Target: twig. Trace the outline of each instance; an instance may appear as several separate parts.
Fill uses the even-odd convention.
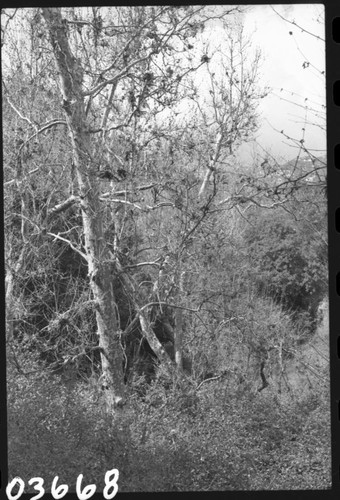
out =
[[[271,8],[280,18],[286,22],[295,26],[311,36],[312,36],[321,41],[325,42],[325,40],[319,36],[314,34],[315,33],[310,32],[296,23],[293,19],[293,21],[291,21],[283,16],[278,12],[274,9],[272,5],[270,5]]]
[[[112,191],[104,193],[101,196],[101,198],[106,198],[113,195],[111,194],[113,194],[116,196],[124,196],[130,193],[134,193],[136,191],[141,191],[145,190],[150,189],[156,186],[158,184],[153,183],[153,184],[146,185],[144,186],[140,186],[133,189],[133,191],[131,190]]]
[[[53,237],[65,242],[75,251],[80,255],[87,261],[87,257],[85,253],[84,253],[78,249],[68,240],[62,237],[58,234],[58,235],[53,233],[47,232],[46,234]]]
[[[156,266],[158,267],[161,265],[159,261],[161,260],[161,257],[159,257],[156,261],[152,262],[141,262],[136,264],[124,266],[123,269],[129,269],[136,268],[148,265],[152,266]]]
[[[211,382],[209,381],[217,380],[221,378],[227,374],[227,373],[231,371],[232,370],[226,369],[220,375],[208,378],[199,383],[195,390],[198,391],[204,383]]]
[[[195,309],[190,308],[173,304],[169,304],[168,302],[162,301],[154,301],[156,302],[151,302],[143,306],[138,310],[141,311],[142,311],[148,308],[149,307],[157,305],[163,305],[169,307],[180,309],[196,313],[198,313],[200,309],[199,308]]]
[[[36,130],[38,129],[37,124],[33,123],[30,119],[23,115],[22,114],[12,102],[8,94],[9,94],[6,86],[4,82],[3,83],[4,89],[6,98],[9,104],[12,108],[22,120],[26,121],[30,125]]]

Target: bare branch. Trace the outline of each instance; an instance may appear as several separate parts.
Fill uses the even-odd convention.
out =
[[[156,261],[150,262],[141,262],[136,264],[124,266],[122,270],[136,268],[148,265],[151,266],[155,266],[160,267],[161,265],[159,261],[162,260],[160,256]]]
[[[127,200],[119,199],[108,199],[106,198],[110,195],[109,194],[108,192],[107,197],[102,196],[100,199],[102,201],[106,201],[114,203],[119,203],[129,205],[134,207],[138,209],[139,210],[146,212],[158,209],[164,207],[170,207],[175,208],[175,204],[171,202],[162,202],[154,206],[146,205],[143,207]],[[122,194],[126,195],[126,192],[122,192]],[[114,194],[116,194],[117,195],[118,194],[114,192]]]
[[[66,210],[77,202],[79,201],[79,197],[77,196],[72,195],[71,197],[59,204],[54,206],[49,212],[48,216],[52,216]]]
[[[3,28],[1,28],[2,39],[1,42],[3,46],[5,42],[5,36],[8,25],[10,21],[14,18],[16,14],[19,9],[17,8],[15,8],[13,14],[11,15],[5,11],[9,9],[2,9],[2,14],[3,16],[7,16],[8,18]],[[10,10],[12,10],[11,8]]]
[[[100,73],[101,78],[105,73],[113,69],[116,65],[119,59],[124,53],[129,46],[136,38],[140,36],[142,32],[150,23],[154,23],[155,22],[157,18],[161,17],[162,14],[168,10],[169,6],[166,6],[162,9],[161,9],[159,13],[152,18],[148,20],[145,24],[141,26],[135,34],[129,39],[121,50],[110,65]]]
[[[38,130],[31,136],[25,142],[22,146],[23,146],[29,142],[32,139],[43,132],[53,127],[54,126],[61,124],[67,126],[67,122],[64,120],[59,120],[57,119],[50,122],[49,122],[43,126]]]
[[[292,21],[291,21],[283,16],[278,12],[276,11],[272,5],[270,5],[271,9],[283,20],[288,23],[293,25],[300,29],[304,32],[317,39],[324,42],[326,40],[319,36],[314,34],[315,33],[310,32],[301,26],[297,24],[294,20]]]
[[[153,206],[146,205],[146,209],[149,210],[156,210],[156,209],[168,206],[174,208],[175,208],[175,204],[171,202],[162,202],[158,204]]]
[[[136,191],[142,191],[150,189],[158,185],[154,183],[149,185],[141,186],[137,187],[132,190],[128,190],[114,191],[115,192],[110,191],[102,194],[101,197],[102,198],[106,198],[112,195],[113,194],[116,196],[124,196],[128,194],[134,193]]]
[[[198,391],[201,387],[202,385],[206,383],[214,380],[218,380],[223,377],[229,373],[233,373],[233,371],[229,369],[225,369],[220,375],[215,376],[205,379],[201,382],[198,385],[195,390]]]
[[[136,59],[126,66],[123,70],[118,73],[112,78],[97,85],[97,86],[90,90],[85,92],[82,92],[83,97],[87,96],[91,96],[97,93],[109,84],[113,84],[119,81],[122,77],[126,76],[131,68],[138,64],[148,60],[152,54],[153,53],[151,53],[146,56],[141,58]]]
[[[43,165],[40,165],[42,166],[36,168],[29,172],[28,172],[26,176],[18,181],[17,179],[13,179],[4,183],[4,186],[7,186],[12,184],[16,182],[20,185],[28,176],[38,171]]]
[[[101,125],[101,127],[103,135],[103,140],[104,142],[105,134],[105,130],[106,128],[109,115],[112,104],[113,99],[117,86],[117,82],[115,82],[112,86],[110,94],[103,117]]]
[[[119,199],[110,199],[102,197],[101,196],[100,201],[108,201],[108,202],[124,204],[132,206],[140,210],[144,210],[143,207],[140,206],[135,203],[131,202],[127,200]]]
[[[25,121],[30,125],[36,130],[38,129],[37,124],[31,121],[28,117],[24,116],[12,102],[9,96],[9,94],[6,86],[4,82],[3,81],[3,86],[5,91],[4,93],[9,104],[12,108],[17,114],[21,119]]]
[[[198,308],[194,309],[169,303],[164,301],[153,301],[155,302],[151,302],[143,306],[139,309],[139,311],[143,311],[148,308],[154,306],[161,305],[173,308],[180,309],[192,312],[197,313],[200,311],[200,308]]]
[[[53,233],[47,232],[46,234],[60,240],[65,242],[76,252],[83,257],[86,261],[87,263],[87,258],[86,254],[81,251],[74,246],[70,241],[62,237],[58,234],[58,235]]]
[[[14,215],[21,218],[25,220],[34,226],[38,229],[39,233],[41,232],[41,228],[33,221],[26,216],[21,213],[13,213],[13,211],[11,215]]]

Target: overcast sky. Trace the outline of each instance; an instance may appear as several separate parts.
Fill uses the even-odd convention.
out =
[[[265,99],[261,100],[260,107],[262,119],[262,125],[257,135],[258,141],[264,148],[268,148],[272,153],[290,159],[296,156],[297,151],[281,134],[274,131],[272,127],[284,132],[288,135],[297,139],[302,139],[302,128],[306,128],[305,143],[307,147],[315,150],[314,154],[325,155],[326,143],[326,133],[319,126],[304,125],[307,105],[307,121],[319,124],[323,122],[313,111],[325,113],[325,75],[320,72],[325,71],[325,48],[324,7],[320,4],[308,5],[291,4],[287,5],[274,5],[273,8],[281,15],[322,39],[317,38],[286,22],[277,15],[269,5],[261,5],[255,6],[244,16],[245,30],[252,34],[253,43],[260,48],[263,54],[262,72],[262,80],[272,88],[272,94]],[[292,101],[299,105],[290,104],[287,100]],[[317,22],[317,17],[322,22]]]
[[[282,130],[289,136],[299,140],[303,137],[303,128],[305,128],[305,145],[317,156],[324,156],[326,148],[326,132],[318,126],[325,124],[325,73],[325,47],[324,6],[320,4],[288,4],[286,5],[265,5],[249,6],[246,10],[243,19],[246,34],[251,35],[253,47],[259,47],[263,56],[260,70],[261,74],[260,86],[267,86],[271,88],[269,96],[259,101],[260,120],[261,126],[257,134],[257,153],[265,157],[265,149],[280,159],[291,159],[297,156],[298,151],[291,142],[286,140],[280,132]],[[218,43],[219,32],[222,28],[215,23],[205,36],[212,42]],[[252,158],[255,144],[249,144],[241,147],[240,154],[245,158]],[[297,27],[284,21],[278,14],[291,21],[296,21]],[[312,33],[303,32],[299,26]],[[220,9],[217,5],[211,8]]]

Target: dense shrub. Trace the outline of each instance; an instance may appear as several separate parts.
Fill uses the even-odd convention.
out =
[[[242,393],[231,386],[226,389],[223,379],[206,383],[197,391],[191,379],[166,380],[165,373],[145,388],[142,397],[132,388],[127,404],[114,418],[105,413],[95,379],[66,385],[60,377],[48,377],[33,356],[22,356],[17,350],[16,357],[23,371],[32,373],[25,375],[19,373],[11,361],[8,365],[8,398],[9,462],[10,477],[18,475],[27,482],[31,477],[42,476],[48,487],[56,475],[74,490],[77,476],[83,472],[85,484],[94,483],[101,489],[106,471],[115,467],[120,470],[119,491],[191,491],[296,488],[328,488],[330,484],[330,440],[328,395],[321,387],[312,393],[305,390],[300,398],[292,400],[287,393],[280,396],[269,390],[260,393],[252,389],[244,389]]]
[[[294,312],[297,319],[302,313],[308,313],[309,319],[313,321],[316,319],[317,307],[327,291],[327,247],[324,240],[311,231],[310,226],[314,224],[318,226],[326,225],[326,219],[323,214],[319,215],[314,223],[311,213],[300,215],[303,220],[298,222],[279,209],[269,213],[265,212],[257,214],[245,234],[245,240],[248,246],[252,270],[251,273],[253,282],[257,284],[258,290],[264,295],[269,295],[284,306],[288,310]],[[304,224],[304,216],[307,220]]]

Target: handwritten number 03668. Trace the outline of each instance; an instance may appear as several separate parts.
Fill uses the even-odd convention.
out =
[[[118,491],[118,483],[119,473],[118,469],[113,469],[106,472],[104,482],[105,480],[105,486],[103,490],[103,499],[110,500],[114,498]],[[25,484],[23,480],[19,477],[16,477],[9,482],[6,488],[6,493],[8,500],[18,500],[24,492]],[[76,492],[79,500],[87,500],[92,497],[95,492],[97,487],[95,484],[87,485],[82,489],[83,474],[81,474],[77,477],[76,486]],[[57,484],[59,477],[57,476],[52,480],[51,491],[53,498],[57,500],[63,498],[67,493],[69,489],[68,485],[63,484],[58,486]],[[34,489],[39,492],[29,500],[37,500],[43,497],[45,490],[43,486],[44,481],[41,477],[30,478],[28,482],[29,486],[35,484]],[[20,489],[14,494],[11,493],[16,484]]]

